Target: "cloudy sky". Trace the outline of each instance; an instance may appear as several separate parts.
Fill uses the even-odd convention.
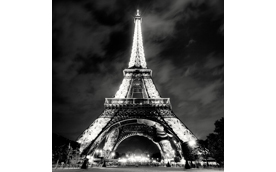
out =
[[[52,9],[53,19],[53,57],[52,61],[53,81],[52,131],[70,139],[75,140],[103,111],[104,98],[113,98],[123,79],[123,69],[127,68],[130,57],[134,28],[133,17],[138,7],[142,18],[142,31],[147,67],[153,70],[153,79],[162,98],[170,98],[174,112],[199,139],[203,139],[214,130],[214,122],[224,116],[224,2],[220,0],[144,0],[82,0],[77,1],[54,0]]]

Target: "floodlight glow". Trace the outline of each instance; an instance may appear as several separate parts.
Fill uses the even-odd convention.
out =
[[[196,145],[196,141],[194,140],[192,140],[188,142],[189,146],[195,146]]]
[[[181,164],[184,164],[185,162],[184,158],[183,157],[180,161]]]
[[[115,156],[115,153],[113,152],[112,151],[111,156]]]

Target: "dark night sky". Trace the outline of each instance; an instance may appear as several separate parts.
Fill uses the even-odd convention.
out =
[[[175,113],[199,139],[203,139],[214,130],[214,122],[224,116],[224,2],[220,0],[205,1],[201,0],[149,0],[143,1],[117,0],[65,1],[53,1],[53,53],[52,66],[53,76],[52,80],[53,86],[52,131],[70,139],[75,140],[103,111],[104,98],[113,98],[123,79],[123,69],[127,68],[130,57],[134,28],[133,17],[138,7],[142,16],[142,29],[145,55],[148,68],[153,70],[153,79],[161,97],[171,99],[172,106]]]

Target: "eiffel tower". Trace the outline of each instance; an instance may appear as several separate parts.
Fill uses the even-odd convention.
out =
[[[158,146],[163,159],[171,159],[177,156],[183,157],[181,143],[197,140],[194,135],[174,113],[169,98],[161,98],[161,97],[154,84],[152,77],[152,70],[147,68],[144,52],[141,27],[142,19],[139,13],[139,9],[134,19],[135,26],[132,49],[128,68],[123,70],[124,77],[121,85],[116,93],[114,98],[105,98],[104,109],[103,113],[81,134],[77,141],[81,145],[80,150],[82,155],[93,155],[100,144],[104,141],[103,149],[105,153],[104,158],[110,158],[110,152],[115,151],[120,143],[131,136],[142,136],[149,139]]]

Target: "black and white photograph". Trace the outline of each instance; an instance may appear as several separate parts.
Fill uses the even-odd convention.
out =
[[[139,172],[180,171],[203,172],[236,171],[273,171],[276,139],[274,137],[276,83],[275,79],[275,52],[276,26],[274,21],[275,11],[275,3],[267,1],[181,0],[65,0],[37,1],[33,0],[19,1],[2,1],[0,8],[1,31],[0,36],[0,60],[1,142],[1,171],[40,171],[73,172],[85,171],[98,172]]]
[[[165,1],[161,0],[143,1],[114,0],[108,1],[91,1],[53,1],[53,119],[52,169],[56,170],[71,169],[89,169],[93,171],[105,168],[114,171],[150,170],[157,171],[192,169],[223,171],[224,163],[224,2],[219,0],[215,1],[197,1],[181,0]]]

